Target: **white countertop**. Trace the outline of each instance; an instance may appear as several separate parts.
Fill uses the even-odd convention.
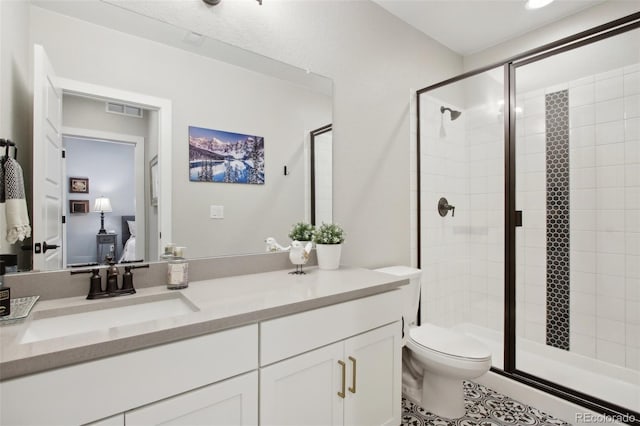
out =
[[[37,302],[29,318],[14,324],[0,326],[0,380],[6,380],[24,375],[104,357],[270,319],[384,292],[406,284],[408,280],[369,270],[344,266],[334,271],[326,271],[315,268],[306,268],[307,275],[290,275],[288,270],[237,276],[192,282],[188,288],[180,290],[167,290],[165,285],[141,289],[134,295],[87,301],[85,297],[75,297]],[[91,310],[92,305],[103,308],[105,304],[129,304],[154,298],[161,298],[177,292],[193,306],[196,312],[125,325],[91,331],[28,343],[20,343],[31,321],[62,310],[69,313]]]

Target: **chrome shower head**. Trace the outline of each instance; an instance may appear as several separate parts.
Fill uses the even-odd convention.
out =
[[[445,111],[450,111],[451,121],[453,121],[460,117],[462,113],[462,112],[454,110],[451,110],[453,109],[447,107],[441,106],[440,110],[443,115]]]

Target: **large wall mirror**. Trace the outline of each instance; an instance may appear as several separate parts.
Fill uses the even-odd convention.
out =
[[[31,42],[42,46],[58,77],[68,88],[62,91],[62,143],[67,155],[62,184],[67,218],[62,266],[103,261],[98,254],[113,248],[115,259],[156,260],[162,245],[170,242],[185,247],[188,258],[234,255],[264,252],[266,236],[285,241],[293,223],[311,220],[311,131],[332,122],[332,80],[214,40],[189,31],[127,10],[125,6],[101,1],[33,1],[28,8]],[[119,98],[115,93],[132,94],[166,100],[170,105],[170,136],[162,140],[163,118],[156,106]],[[259,165],[263,179],[256,183],[244,183],[242,176]],[[108,96],[83,93],[83,84],[114,90]],[[75,192],[71,186],[71,177],[88,181],[88,192]],[[110,207],[101,212],[96,203],[97,198],[109,198]],[[102,215],[107,237],[100,236]],[[324,174],[330,173],[330,163],[321,167]],[[171,220],[163,224],[162,208]],[[111,248],[108,235],[118,235]],[[190,129],[204,129],[206,133],[190,133]],[[125,247],[131,237],[136,243]],[[36,269],[53,269],[48,265]]]

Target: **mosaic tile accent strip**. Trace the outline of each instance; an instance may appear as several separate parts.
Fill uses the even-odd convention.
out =
[[[570,193],[569,170],[569,110],[568,89],[545,95],[546,147],[546,274],[547,278],[546,307],[546,344],[560,349],[569,350],[570,346],[570,244],[570,208],[569,201]]]
[[[474,382],[465,381],[464,386],[466,415],[458,419],[449,419],[441,418],[427,411],[403,397],[403,409],[402,426],[503,426],[507,425],[556,426],[571,426],[570,424],[555,418],[535,408],[519,402]]]

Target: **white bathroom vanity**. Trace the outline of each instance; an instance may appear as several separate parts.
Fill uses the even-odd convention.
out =
[[[396,425],[401,424],[401,298],[397,288],[408,281],[365,269],[343,267],[336,271],[321,271],[310,267],[308,275],[295,276],[279,271],[199,281],[180,291],[169,291],[163,286],[144,288],[132,296],[90,302],[82,296],[38,302],[27,321],[0,327],[0,364],[0,424],[98,424],[102,425],[161,424],[263,425],[340,424]],[[111,322],[95,314],[100,310],[119,317],[123,321],[112,327]],[[141,312],[138,322],[131,312]],[[44,326],[58,320],[51,329]]]

